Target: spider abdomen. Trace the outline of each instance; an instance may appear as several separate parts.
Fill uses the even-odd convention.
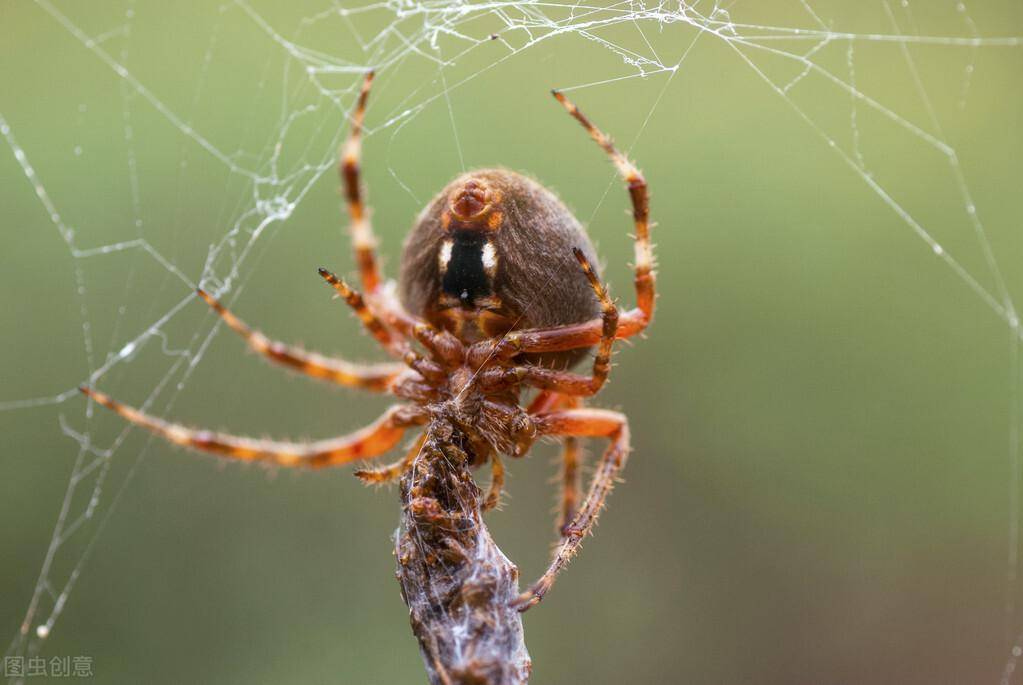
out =
[[[586,321],[600,316],[600,306],[578,265],[573,248],[580,249],[592,265],[597,262],[593,247],[581,224],[554,193],[519,173],[502,169],[484,169],[463,174],[447,185],[420,214],[406,240],[401,261],[400,297],[407,310],[449,331],[467,343],[501,335],[511,330],[552,327]],[[539,355],[532,359],[547,366],[569,367],[586,355],[586,349]]]

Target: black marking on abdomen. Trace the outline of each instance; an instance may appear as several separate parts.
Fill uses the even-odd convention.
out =
[[[483,263],[483,249],[486,239],[478,232],[458,232],[454,234],[450,256],[443,274],[442,287],[443,292],[456,298],[465,306],[471,306],[476,298],[490,295],[492,291],[492,284]]]

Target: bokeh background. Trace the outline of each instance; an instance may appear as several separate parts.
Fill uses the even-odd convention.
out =
[[[316,266],[353,272],[331,161],[362,65],[383,63],[369,113],[363,167],[386,265],[393,276],[403,236],[419,208],[460,169],[499,164],[531,173],[556,190],[589,226],[616,296],[631,303],[626,196],[600,152],[548,96],[548,88],[583,86],[568,93],[641,164],[651,184],[659,269],[659,313],[647,339],[621,345],[611,383],[593,404],[623,409],[632,419],[635,452],[597,530],[546,601],[524,618],[537,683],[998,683],[1022,623],[1009,553],[1018,510],[1019,338],[1007,319],[1021,282],[1023,47],[870,39],[874,35],[1023,36],[1023,7],[1009,1],[914,6],[810,2],[739,3],[729,9],[735,28],[622,17],[644,5],[500,7],[439,14],[440,3],[385,3],[347,14],[348,3],[38,2],[0,4],[0,110],[10,129],[0,152],[0,436],[0,633],[16,641],[74,469],[97,460],[69,500],[68,522],[96,507],[57,553],[46,577],[58,595],[72,573],[77,578],[48,640],[31,642],[44,655],[90,655],[97,682],[421,683],[422,667],[393,574],[391,539],[398,517],[397,492],[364,488],[346,471],[277,474],[177,451],[87,406],[71,389],[89,378],[116,397],[186,423],[256,435],[329,437],[359,427],[380,413],[388,401],[290,376],[253,356],[189,297],[189,283],[232,284],[225,298],[239,315],[271,335],[356,359],[377,358],[371,342],[315,275]],[[541,571],[552,539],[554,450],[548,445],[511,466],[505,507],[487,517],[495,537],[528,579]],[[894,113],[888,117],[798,62],[733,42],[745,36],[780,34],[756,27],[799,27],[833,32],[813,53],[814,62]],[[869,185],[876,182],[957,261],[958,273]],[[72,235],[65,241],[15,157],[20,149]],[[789,54],[805,54],[821,41],[791,35],[758,43]],[[649,10],[726,20],[703,2],[690,7],[646,4]],[[955,174],[965,177],[985,233],[979,241]],[[31,630],[53,613],[47,590]],[[136,240],[143,246],[98,254],[89,250]],[[926,135],[953,147],[957,166]],[[431,35],[425,22],[458,29]],[[1001,267],[1004,293],[984,247]],[[966,281],[995,297],[991,307]]]

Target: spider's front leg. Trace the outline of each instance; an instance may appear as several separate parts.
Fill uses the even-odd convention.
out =
[[[340,152],[339,172],[341,176],[350,219],[353,248],[358,266],[363,289],[369,295],[374,295],[380,286],[382,278],[376,254],[377,243],[362,196],[360,179],[361,137],[367,103],[375,72],[369,71],[365,78],[352,117],[350,132]]]
[[[353,248],[363,291],[368,302],[368,308],[381,316],[389,327],[384,331],[390,342],[402,336],[409,337],[414,326],[422,322],[408,313],[382,286],[384,278],[376,252],[378,242],[373,230],[361,183],[361,167],[362,133],[368,99],[375,73],[371,71],[366,74],[352,116],[349,134],[340,151],[339,172],[350,220],[350,230]]]
[[[626,416],[618,412],[595,409],[569,409],[539,415],[535,417],[538,433],[554,436],[581,437],[605,437],[611,441],[599,463],[584,501],[570,522],[564,529],[547,571],[516,600],[517,607],[521,612],[540,602],[581,544],[582,539],[590,532],[598,517],[600,510],[618,475],[625,464],[630,449],[628,424]]]
[[[350,232],[364,297],[335,277],[331,280],[321,268],[321,273],[355,309],[373,336],[387,349],[393,353],[400,348],[400,344],[405,338],[420,337],[416,330],[424,327],[434,330],[428,324],[407,312],[395,298],[383,286],[384,278],[376,252],[377,244],[364,197],[361,180],[361,141],[367,103],[375,72],[369,71],[365,78],[353,112],[350,132],[340,151],[339,171],[350,220]]]
[[[382,455],[397,444],[408,427],[425,423],[428,417],[422,408],[410,405],[394,405],[371,425],[345,436],[312,442],[281,442],[248,438],[209,431],[192,429],[151,416],[139,410],[121,403],[98,391],[83,386],[79,389],[87,396],[118,414],[131,423],[142,427],[172,443],[199,451],[215,453],[228,458],[244,461],[261,461],[279,466],[315,468],[340,465]]]

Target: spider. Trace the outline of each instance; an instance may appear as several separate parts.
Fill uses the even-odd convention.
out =
[[[411,466],[428,435],[441,435],[467,446],[473,468],[491,462],[492,481],[481,506],[485,511],[499,503],[504,471],[500,456],[523,457],[533,442],[544,435],[563,441],[559,539],[546,572],[514,601],[520,612],[540,602],[590,530],[631,449],[626,415],[615,411],[583,407],[583,398],[596,394],[608,379],[613,342],[639,334],[652,320],[655,296],[652,247],[649,238],[647,185],[641,173],[585,115],[558,90],[551,93],[610,157],[629,190],[635,230],[635,307],[620,312],[597,275],[594,249],[580,223],[552,192],[523,175],[504,169],[484,169],[463,174],[447,185],[420,214],[404,244],[398,288],[383,279],[360,181],[361,134],[372,78],[371,71],[364,80],[353,115],[349,136],[341,149],[339,170],[351,223],[350,230],[362,288],[361,294],[325,268],[318,271],[354,311],[371,336],[399,362],[363,365],[321,355],[270,339],[248,326],[202,289],[197,294],[256,351],[276,363],[337,384],[394,395],[406,402],[394,405],[369,426],[343,437],[300,443],[261,440],[189,428],[154,417],[84,385],[81,392],[129,421],[181,446],[235,460],[264,462],[284,467],[320,468],[377,458],[396,446],[408,428],[427,427],[406,457],[388,466],[355,471],[367,484],[395,481]],[[585,497],[581,497],[579,437],[604,437],[610,443],[599,462]],[[568,371],[595,346],[596,354],[589,374]],[[520,405],[522,392],[536,392],[528,404]]]

